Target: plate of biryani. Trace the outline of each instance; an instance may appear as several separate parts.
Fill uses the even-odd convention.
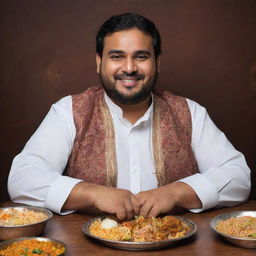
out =
[[[94,218],[84,224],[82,227],[83,232],[89,237],[98,242],[104,245],[118,249],[131,250],[148,250],[161,249],[167,247],[180,241],[183,241],[193,236],[196,232],[196,225],[191,221],[183,217],[178,216],[152,217],[145,218],[142,216],[135,217],[135,220],[119,222],[113,217],[102,216],[100,217]]]
[[[63,255],[66,251],[66,246],[63,242],[56,240],[48,238],[38,237],[22,237],[24,238],[20,238],[12,240],[5,241],[0,243],[0,255],[3,256],[33,256],[37,255],[44,256],[59,256]]]
[[[21,237],[36,236],[40,235],[43,231],[46,224],[48,220],[52,218],[53,214],[48,210],[44,208],[39,207],[27,206],[15,206],[9,207],[0,208],[0,240],[8,240],[17,238]]]
[[[219,235],[227,241],[237,246],[247,248],[256,248],[256,211],[236,211],[234,212],[226,213],[215,217],[212,219],[210,224],[212,229]]]

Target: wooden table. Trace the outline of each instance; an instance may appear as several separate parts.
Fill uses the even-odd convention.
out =
[[[224,241],[213,232],[210,227],[210,220],[215,216],[223,213],[240,210],[252,210],[256,211],[256,201],[252,200],[238,206],[229,208],[214,209],[201,213],[196,214],[188,212],[180,215],[189,219],[197,225],[198,230],[194,238],[186,242],[170,247],[166,249],[150,251],[126,251],[109,248],[96,243],[88,239],[83,233],[81,228],[83,223],[96,216],[92,214],[75,213],[65,216],[61,216],[54,214],[53,218],[47,223],[45,231],[42,236],[51,238],[63,241],[67,246],[68,248],[66,256],[80,256],[84,255],[103,256],[117,256],[121,255],[124,256],[128,255],[139,256],[163,256],[172,255],[179,256],[179,255],[188,256],[256,256],[256,249],[247,249],[234,246]],[[9,202],[0,203],[0,207],[8,206],[12,203]]]

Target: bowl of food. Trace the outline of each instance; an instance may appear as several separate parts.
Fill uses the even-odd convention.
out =
[[[67,249],[66,245],[62,242],[57,240],[47,238],[39,237],[22,237],[24,238],[19,238],[2,242],[0,244],[0,255],[3,256],[7,256],[24,255],[22,256],[34,255],[49,256],[47,255],[55,256],[59,256],[64,255]]]
[[[17,238],[22,237],[32,237],[39,236],[43,231],[48,220],[52,218],[53,215],[52,212],[44,208],[39,207],[27,206],[16,206],[14,207],[8,207],[0,208],[0,240],[8,240]]]
[[[178,242],[182,242],[191,237],[196,233],[196,225],[186,218],[178,216],[168,216],[155,218],[151,217],[145,218],[141,216],[136,217],[134,220],[128,221],[120,222],[111,217],[102,216],[100,217],[91,219],[82,226],[83,231],[88,237],[101,244],[118,249],[129,250],[149,250],[162,249]]]
[[[212,219],[210,224],[212,229],[220,236],[227,241],[237,246],[247,248],[256,248],[256,211],[236,211],[234,212],[226,213],[215,217]]]

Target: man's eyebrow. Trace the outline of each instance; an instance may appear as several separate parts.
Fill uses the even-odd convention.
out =
[[[135,54],[138,55],[144,55],[142,54],[146,55],[151,56],[151,52],[147,50],[138,50],[140,51],[136,51]]]
[[[110,50],[108,53],[108,55],[115,54],[121,54],[125,53],[121,50],[117,50],[113,49],[114,50]]]
[[[151,56],[151,52],[147,50],[137,50],[139,51],[135,51],[134,55],[146,55]],[[108,55],[115,54],[124,54],[125,52],[121,50],[119,50],[113,49],[109,51],[108,54]]]

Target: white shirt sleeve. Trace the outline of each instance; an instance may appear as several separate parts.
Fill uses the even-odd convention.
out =
[[[192,100],[187,99],[191,114],[192,120],[192,147],[199,169],[199,173],[179,180],[192,187],[197,194],[202,203],[202,209],[193,209],[192,212],[199,212],[213,207],[230,206],[243,202],[248,198],[251,184],[250,179],[250,170],[246,163],[245,159],[242,153],[238,152],[227,139],[223,132],[218,129],[212,121],[204,108]]]
[[[47,208],[58,213],[65,214],[70,212],[61,213],[61,209],[68,196],[73,188],[80,180],[62,175],[68,161],[72,149],[76,131],[73,119],[72,108],[72,100],[71,96],[67,96],[54,104],[39,127],[27,143],[21,153],[14,158],[8,180],[8,189],[11,199],[15,202],[28,204]]]

